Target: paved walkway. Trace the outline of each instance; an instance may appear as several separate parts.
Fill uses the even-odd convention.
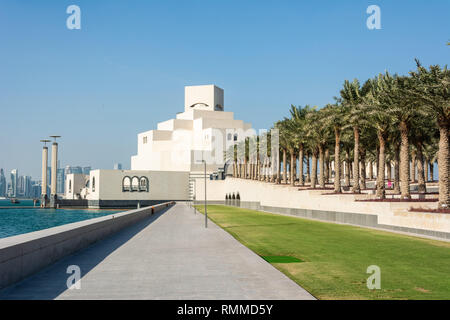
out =
[[[164,212],[159,213],[81,251],[65,258],[50,266],[39,273],[13,286],[0,291],[0,299],[314,299],[310,294],[257,255],[237,241],[230,235],[211,221],[208,221],[208,228],[204,229],[204,216],[183,204],[178,204]],[[69,265],[79,265],[82,274],[80,290],[68,290],[66,284],[69,275],[65,271]]]

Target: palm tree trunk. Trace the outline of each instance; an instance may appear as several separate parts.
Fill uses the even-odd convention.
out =
[[[294,186],[295,180],[295,171],[294,173],[295,165],[295,160],[296,162],[294,150],[290,150],[290,185],[293,186]]]
[[[244,168],[243,161],[241,161],[240,164],[240,178],[242,178],[243,180],[244,176]]]
[[[414,151],[411,155],[411,169],[410,173],[411,177],[411,182],[416,182],[416,154]]]
[[[360,178],[360,189],[366,189],[366,152],[365,148],[361,148],[360,154],[361,160],[361,166],[360,173],[361,171]]]
[[[329,167],[330,169],[330,157],[329,150],[327,147],[325,150],[325,167],[324,174],[325,184],[329,183],[329,178],[330,172]]]
[[[425,183],[429,181],[429,163],[428,159],[424,157],[424,169]]]
[[[409,148],[408,133],[409,129],[407,125],[404,121],[401,121],[400,124],[401,145],[400,146],[400,164],[401,198],[404,199],[411,199],[410,193],[409,172]]]
[[[307,168],[306,177],[306,183],[310,183],[311,182],[310,167],[310,153],[308,150],[307,154],[306,163],[306,170]]]
[[[280,184],[281,182],[281,161],[279,161],[280,155],[278,151],[277,159],[277,163],[276,184]]]
[[[389,159],[386,163],[386,169],[387,177],[388,181],[391,181],[392,179],[391,161]]]
[[[434,162],[430,162],[429,164],[430,172],[430,181],[433,182],[434,180]]]
[[[381,199],[385,199],[385,181],[384,177],[385,167],[385,139],[384,135],[380,132],[378,130],[377,134],[379,142],[379,157],[378,161],[377,178],[377,184],[376,197]]]
[[[379,153],[380,153],[379,147],[378,145],[376,150],[377,154],[375,167],[376,169],[376,177],[378,180],[379,171],[378,173],[379,167],[379,161],[380,157]]]
[[[276,173],[274,169],[274,166],[276,162],[275,156],[272,150],[270,161],[270,181],[271,183],[275,183],[276,179]]]
[[[352,185],[353,179],[353,162],[351,159],[349,162],[349,171],[350,177],[349,175],[350,180],[349,178],[350,184],[348,185]]]
[[[356,125],[353,129],[354,133],[354,151],[353,172],[353,183],[352,192],[356,193],[360,193],[361,191],[359,184],[359,151],[360,149],[359,144],[360,136],[359,129]]]
[[[267,162],[267,157],[265,157],[263,163],[263,177],[262,181],[265,181],[266,182],[268,178]]]
[[[262,162],[262,174],[261,181],[265,181],[266,179],[266,158],[264,158]]]
[[[248,164],[247,159],[248,158],[244,157],[244,179],[247,179],[247,173],[248,169],[247,168],[247,162]]]
[[[449,142],[449,129],[448,124],[441,124],[440,122],[439,127],[440,136],[439,145],[438,159],[439,179],[439,208],[450,208],[450,194],[449,196],[450,188],[450,184],[449,175],[450,165]]]
[[[345,151],[345,168],[344,185],[347,187],[351,186],[350,185],[350,159],[348,147]]]
[[[394,185],[394,190],[393,190],[395,194],[399,194],[400,192],[400,169],[399,162],[400,148],[397,144],[396,147],[394,149],[394,182],[393,187]]]
[[[261,164],[260,163],[259,154],[257,154],[255,162],[256,162],[255,167],[255,180],[258,181],[260,177],[260,168]]]
[[[303,165],[304,153],[304,149],[303,144],[300,144],[299,149],[299,182],[300,186],[302,186],[304,185],[303,172]]]
[[[369,178],[371,181],[374,177],[373,166],[373,161],[370,161],[369,166],[370,164],[369,169]]]
[[[416,146],[417,150],[417,156],[416,154],[417,162],[417,168],[418,192],[421,193],[426,193],[426,188],[424,170],[424,159],[422,151],[422,145],[420,141]]]
[[[317,150],[314,150],[312,154],[312,164],[311,181],[311,188],[315,188],[316,187],[317,177]]]
[[[325,175],[324,168],[325,170],[324,153],[324,149],[323,145],[319,145],[319,184],[320,188],[325,188]]]
[[[287,150],[283,149],[283,183],[286,184],[287,184],[287,158],[286,151]]]
[[[340,193],[341,191],[341,175],[340,154],[340,130],[336,128],[335,129],[335,148],[334,159],[335,163],[334,166],[335,170],[334,185],[334,192],[336,193]]]

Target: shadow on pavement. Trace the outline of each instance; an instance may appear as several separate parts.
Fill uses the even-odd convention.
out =
[[[79,251],[57,261],[51,265],[19,282],[10,286],[0,290],[0,300],[50,300],[55,298],[68,289],[66,283],[71,274],[66,273],[68,265],[79,265],[81,272],[81,279],[112,253],[141,231],[158,219],[163,214],[173,207],[169,207],[135,224],[117,232]]]

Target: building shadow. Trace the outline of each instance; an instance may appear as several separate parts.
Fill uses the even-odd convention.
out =
[[[107,257],[148,226],[154,222],[172,207],[168,207],[144,219],[109,236],[57,261],[38,272],[12,285],[0,290],[0,300],[52,300],[56,298],[68,289],[67,282],[72,273],[67,273],[67,267],[71,265],[76,265],[80,267],[81,273],[81,284],[83,277],[87,275],[90,271],[98,265]]]

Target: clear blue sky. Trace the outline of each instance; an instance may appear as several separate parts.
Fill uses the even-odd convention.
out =
[[[20,173],[40,178],[41,147],[39,141],[51,134],[63,135],[60,141],[61,165],[90,165],[94,168],[111,168],[116,161],[129,168],[131,155],[136,153],[137,133],[155,128],[157,122],[167,120],[184,108],[184,85],[215,84],[225,89],[225,109],[234,112],[237,118],[252,123],[255,128],[266,128],[287,114],[290,104],[309,104],[321,106],[333,100],[345,79],[358,78],[363,81],[387,69],[391,72],[406,73],[414,67],[414,57],[418,58],[425,64],[448,64],[450,55],[450,46],[445,45],[450,38],[450,0],[328,1],[197,0],[131,1],[99,0],[45,1],[1,0],[0,8],[0,166],[8,170],[18,168]],[[366,26],[366,9],[371,3],[380,6],[382,30],[369,30]],[[66,7],[76,3],[81,9],[81,30],[68,30],[66,26]]]

